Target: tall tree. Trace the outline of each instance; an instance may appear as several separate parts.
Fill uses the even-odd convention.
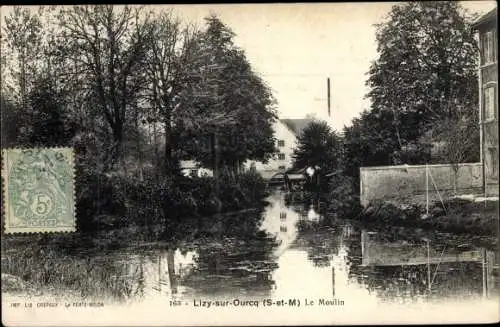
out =
[[[58,61],[62,66],[61,73],[62,82],[68,87],[73,87],[86,102],[88,110],[95,110],[95,115],[99,116],[107,125],[110,130],[113,143],[110,150],[111,158],[110,163],[116,163],[123,153],[122,149],[127,121],[133,117],[132,112],[137,103],[137,97],[145,85],[144,60],[149,38],[151,34],[146,23],[149,15],[142,15],[142,8],[107,6],[74,6],[61,10],[59,17],[59,24],[61,31],[57,49]]]
[[[151,109],[147,117],[147,121],[158,124],[163,130],[164,154],[166,172],[171,172],[177,159],[173,156],[178,152],[175,136],[186,132],[197,133],[201,130],[216,126],[224,128],[233,122],[230,116],[215,107],[219,99],[214,91],[214,87],[219,81],[207,78],[207,71],[214,66],[211,62],[212,53],[206,51],[202,42],[202,34],[195,26],[183,24],[179,18],[175,17],[171,11],[160,11],[150,22],[152,37],[148,48],[147,57],[148,86],[147,95]],[[210,100],[212,110],[202,116],[199,111],[199,104],[203,101]]]
[[[213,152],[217,151],[221,166],[225,166],[237,170],[246,159],[265,161],[272,157],[275,150],[275,143],[272,125],[276,119],[275,102],[270,90],[264,82],[252,69],[243,50],[237,47],[233,41],[235,34],[215,16],[206,17],[207,28],[201,39],[201,45],[200,49],[203,53],[200,57],[201,83],[191,84],[192,100],[191,105],[201,117],[209,116],[213,113],[223,113],[231,118],[233,122],[230,126],[213,126],[204,132],[200,130],[191,134],[185,147],[188,153],[208,167],[214,167]],[[202,146],[211,143],[216,146],[217,150],[213,146]],[[200,140],[207,140],[199,147]]]
[[[339,165],[341,157],[341,148],[342,144],[340,139],[325,121],[320,121],[316,120],[309,123],[298,137],[297,141],[298,145],[292,156],[294,161],[293,166],[297,168],[304,168],[310,166],[319,166],[324,171],[330,172],[339,168]]]
[[[173,16],[172,12],[162,11],[150,21],[152,36],[147,53],[147,61],[148,87],[146,92],[151,109],[147,114],[146,121],[153,124],[155,141],[157,138],[157,128],[163,128],[164,156],[164,169],[167,173],[172,171],[173,149],[172,131],[174,110],[178,109],[179,105],[178,101],[180,93],[189,75],[187,66],[193,57],[192,47],[196,33],[195,29],[183,28],[180,20]]]
[[[41,11],[36,11],[30,8],[16,6],[5,19],[5,24],[2,33],[2,93],[10,96],[19,104],[21,108],[25,109],[28,104],[28,94],[31,90],[33,86],[32,82],[36,77],[40,68],[39,62],[43,53],[43,34],[41,16]]]
[[[41,6],[37,8],[19,7],[14,7],[5,20],[5,24],[2,30],[2,58],[2,99],[7,105],[2,113],[2,123],[9,127],[8,142],[17,146],[52,145],[66,145],[71,138],[72,132],[68,129],[69,125],[64,114],[66,107],[65,99],[56,87],[56,82],[53,76],[54,68],[51,64],[53,58],[51,57],[52,38],[55,34],[50,21],[53,16],[54,8]]]
[[[376,34],[379,56],[372,64],[367,84],[371,89],[368,95],[372,102],[373,107],[394,113],[392,118],[400,147],[404,142],[404,138],[400,135],[403,128],[427,128],[431,122],[449,117],[469,115],[477,108],[477,89],[476,68],[477,46],[470,25],[471,19],[465,13],[458,2],[444,1],[433,1],[431,2],[413,2],[394,5],[389,15],[388,20],[378,25]],[[402,122],[408,116],[412,117],[414,125],[409,127]],[[449,103],[456,104],[450,107]]]

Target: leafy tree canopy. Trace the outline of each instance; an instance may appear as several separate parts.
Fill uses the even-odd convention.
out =
[[[341,149],[341,143],[340,139],[325,121],[316,120],[309,123],[298,137],[297,141],[298,145],[293,154],[294,164],[293,164],[295,168],[302,168],[310,166],[319,166],[321,170],[328,172],[337,169],[340,161]]]
[[[389,14],[388,20],[378,25],[376,35],[379,57],[372,63],[367,84],[371,89],[368,95],[372,102],[373,107],[394,112],[396,125],[400,117],[414,113],[420,127],[426,126],[429,122],[456,115],[462,116],[476,111],[477,95],[476,63],[477,57],[477,46],[470,24],[471,20],[457,2],[443,1],[433,1],[431,2],[414,2],[395,5]]]
[[[394,5],[386,21],[377,25],[376,39],[379,56],[371,65],[367,82],[370,90],[367,96],[372,101],[372,110],[363,112],[349,127],[344,128],[344,151],[345,173],[358,179],[359,167],[398,164],[420,164],[430,161],[430,143],[444,140],[452,134],[442,133],[443,121],[467,119],[471,125],[477,125],[477,77],[476,73],[477,45],[470,25],[472,18],[455,2],[412,2]],[[474,133],[478,132],[473,129],[466,129]],[[462,154],[464,158],[471,156]],[[433,134],[434,138],[426,137]]]
[[[276,152],[274,133],[272,126],[276,119],[276,113],[274,107],[275,101],[268,86],[264,82],[252,69],[243,50],[234,45],[233,41],[234,33],[215,16],[206,17],[207,27],[201,38],[200,51],[204,51],[205,62],[200,62],[203,66],[203,77],[207,87],[192,92],[199,95],[194,96],[191,105],[197,109],[197,114],[202,117],[207,116],[212,112],[222,112],[232,118],[232,123],[224,126],[207,126],[206,132],[198,131],[184,135],[184,144],[183,148],[188,155],[193,157],[207,167],[213,167],[213,136],[217,134],[218,152],[221,166],[236,167],[247,159],[266,161]]]

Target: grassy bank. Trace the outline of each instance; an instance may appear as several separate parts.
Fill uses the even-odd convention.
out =
[[[498,235],[498,223],[499,201],[475,202],[467,200],[453,199],[443,202],[435,202],[430,205],[428,215],[425,205],[413,204],[404,206],[398,206],[392,203],[382,201],[371,203],[359,213],[358,217],[361,221],[378,223],[437,230],[455,233],[465,233],[479,235]]]
[[[389,200],[379,200],[369,203],[365,208],[360,205],[359,188],[354,179],[340,174],[330,178],[329,193],[321,196],[326,199],[326,209],[325,216],[361,221],[363,225],[398,226],[454,233],[465,233],[471,235],[498,235],[499,227],[499,201],[475,202],[467,199],[449,198],[443,202],[436,200],[430,203],[428,213],[425,202],[416,197],[408,198],[393,198]]]
[[[271,253],[270,248],[277,246],[275,239],[259,229],[259,222],[262,217],[260,209],[255,209],[207,217],[197,217],[187,218],[175,231],[175,238],[167,239],[152,236],[155,232],[157,236],[162,235],[163,225],[144,227],[129,227],[97,232],[91,236],[80,232],[73,233],[36,235],[11,235],[7,238],[2,238],[2,284],[7,292],[13,294],[21,293],[36,296],[48,294],[59,297],[111,298],[125,300],[138,295],[143,291],[142,281],[147,273],[144,267],[155,263],[160,254],[176,249],[201,251],[203,255],[213,255],[213,249],[219,249],[225,259],[228,251],[233,251],[232,256],[239,255],[237,251],[263,254],[256,266],[251,268],[257,270],[267,267],[268,259],[263,257],[265,253]]]

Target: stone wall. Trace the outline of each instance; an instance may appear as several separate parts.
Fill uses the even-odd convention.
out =
[[[377,200],[393,200],[412,199],[418,202],[425,201],[426,187],[426,165],[402,165],[396,166],[364,167],[360,168],[360,199],[362,205],[367,205],[370,201]],[[456,174],[451,164],[442,164],[428,165],[428,178],[429,196],[430,200],[435,200],[439,198],[438,191],[444,199],[455,194],[481,194],[483,189],[482,170],[481,163],[467,163],[458,165],[458,170]]]

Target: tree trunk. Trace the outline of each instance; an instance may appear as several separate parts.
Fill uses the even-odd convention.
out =
[[[159,148],[158,142],[158,138],[156,126],[156,122],[154,122],[153,125],[153,129],[154,155],[155,153],[154,160],[154,166],[159,165],[160,161]],[[155,173],[157,174],[158,172],[159,171],[155,169]]]
[[[138,159],[138,166],[139,164],[138,171],[138,177],[140,181],[144,181],[143,166],[144,166],[143,161],[143,155],[142,153],[140,141],[138,136],[136,136],[136,148]],[[136,104],[135,107],[135,125],[136,133],[139,133],[139,126],[138,109]]]
[[[171,145],[172,140],[171,123],[171,118],[168,114],[165,118],[165,149],[164,147],[165,155],[165,160],[164,164],[165,170],[165,175],[169,175],[172,174],[173,167],[172,158],[172,143]]]
[[[26,70],[25,66],[26,66],[25,58],[24,54],[22,54],[20,60],[20,66],[21,70],[20,75],[20,80],[21,102],[23,110],[26,112],[27,109],[26,106],[27,101],[26,100],[27,95]]]
[[[119,119],[113,126],[113,136],[114,144],[112,150],[112,162],[111,166],[120,162],[121,162],[122,153],[123,133],[123,124]]]

